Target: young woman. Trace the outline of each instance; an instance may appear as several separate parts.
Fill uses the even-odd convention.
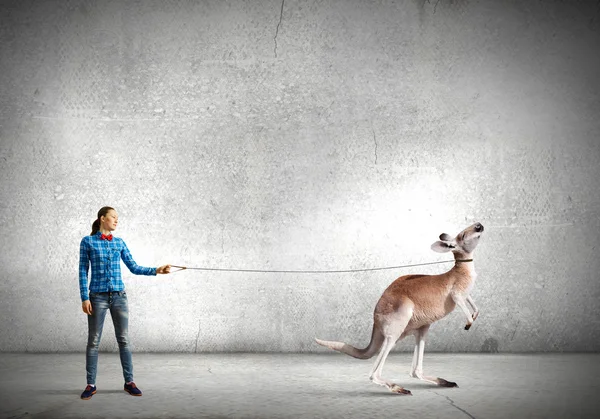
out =
[[[81,395],[81,399],[88,400],[96,393],[95,383],[97,370],[98,352],[106,311],[110,311],[119,348],[121,364],[125,381],[124,390],[135,397],[143,394],[133,381],[133,368],[128,336],[128,312],[127,297],[121,276],[120,261],[122,260],[132,273],[138,275],[170,274],[171,265],[164,265],[157,268],[141,267],[135,263],[123,239],[111,235],[118,225],[118,214],[112,207],[104,207],[99,210],[97,219],[93,222],[91,234],[82,239],[80,245],[79,284],[83,310],[88,316],[88,339],[86,353],[87,386]],[[88,292],[88,271],[91,264],[91,279]]]

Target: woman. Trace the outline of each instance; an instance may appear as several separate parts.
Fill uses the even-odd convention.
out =
[[[86,354],[87,385],[80,398],[89,400],[96,392],[95,382],[97,369],[98,352],[106,311],[110,311],[119,348],[121,364],[125,381],[124,390],[135,397],[143,394],[133,381],[133,368],[128,336],[128,312],[127,297],[121,276],[120,267],[121,258],[132,273],[138,275],[170,274],[171,265],[164,265],[157,268],[141,267],[136,264],[123,240],[112,235],[118,224],[118,214],[112,207],[104,207],[99,210],[97,219],[92,223],[92,233],[81,240],[80,247],[79,280],[82,309],[88,316],[88,340]],[[91,264],[91,277],[88,296],[88,269]]]

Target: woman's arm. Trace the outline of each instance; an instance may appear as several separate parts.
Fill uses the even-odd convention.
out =
[[[80,295],[82,302],[89,299],[88,294],[88,273],[90,262],[90,260],[88,248],[85,238],[81,240],[80,247],[79,270],[79,281]]]
[[[127,246],[123,240],[123,246],[121,252],[121,257],[125,264],[132,273],[136,275],[144,275],[153,276],[157,274],[157,268],[144,267],[137,265],[132,256]]]
[[[152,268],[139,266],[134,260],[131,254],[124,241],[123,242],[123,247],[121,251],[121,256],[124,262],[128,268],[133,274],[140,275],[147,275],[166,274],[170,273],[171,265],[164,265],[157,268]]]
[[[82,309],[86,314],[91,315],[92,313],[92,308],[91,304],[89,300],[88,289],[88,272],[90,263],[89,250],[84,237],[80,244],[80,251],[79,274],[79,279],[80,295],[82,302]]]

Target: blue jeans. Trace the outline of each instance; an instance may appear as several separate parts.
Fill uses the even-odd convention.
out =
[[[116,337],[118,343],[121,363],[125,382],[133,381],[133,370],[132,357],[129,344],[128,333],[128,311],[127,296],[125,290],[120,292],[98,293],[90,293],[89,296],[92,307],[92,315],[88,315],[88,341],[86,351],[86,362],[87,384],[95,384],[97,370],[98,356],[98,350],[101,338],[106,312],[110,310]]]

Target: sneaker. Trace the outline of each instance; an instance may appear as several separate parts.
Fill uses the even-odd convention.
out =
[[[142,394],[141,390],[137,387],[135,383],[132,382],[131,384],[125,384],[124,386],[124,390],[133,396],[142,396]]]
[[[91,399],[94,394],[96,394],[97,389],[96,386],[87,385],[85,389],[82,393],[81,395],[81,399],[86,400],[87,400]]]

